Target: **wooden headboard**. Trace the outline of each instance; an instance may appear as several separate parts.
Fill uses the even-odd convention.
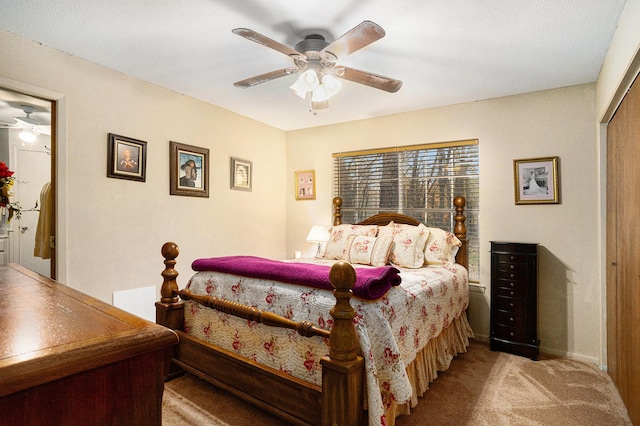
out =
[[[462,196],[455,196],[453,202],[456,212],[454,216],[454,226],[451,232],[462,242],[462,246],[460,247],[456,256],[456,262],[468,269],[468,243],[465,220],[464,209],[466,205],[466,199]],[[357,224],[360,225],[373,225],[384,226],[392,222],[400,224],[405,224],[417,226],[422,222],[412,217],[398,213],[389,212],[387,213],[380,213],[365,219]],[[341,207],[343,200],[339,197],[334,197],[333,202],[334,209],[333,216],[334,216],[333,225],[336,226],[342,224],[342,218]]]

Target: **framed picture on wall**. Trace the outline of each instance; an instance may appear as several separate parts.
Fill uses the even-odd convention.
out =
[[[515,202],[516,205],[529,204],[559,204],[559,198],[558,156],[550,157],[514,160]]]
[[[208,149],[171,141],[170,144],[170,195],[178,195],[200,197],[209,197],[209,151]]]
[[[107,172],[107,177],[145,182],[146,178],[146,156],[147,142],[115,134],[109,132],[108,137],[108,149]]]
[[[230,188],[234,190],[251,191],[252,189],[252,161],[244,160],[232,157],[230,164]]]
[[[316,200],[315,174],[315,170],[306,170],[304,171],[295,171],[295,182],[296,200]]]

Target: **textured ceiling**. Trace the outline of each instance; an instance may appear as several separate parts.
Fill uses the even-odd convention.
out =
[[[216,105],[284,130],[304,128],[591,82],[596,80],[625,2],[621,0],[422,0],[375,1],[354,0],[337,2],[274,0],[265,1],[199,0],[112,0],[101,2],[90,0],[0,0],[0,28],[101,65]],[[290,66],[292,62],[287,56],[233,34],[232,29],[239,27],[249,28],[286,45],[293,46],[310,33],[321,33],[331,42],[364,20],[372,20],[384,28],[386,36],[361,50],[338,60],[339,64],[403,80],[401,91],[392,94],[348,81],[344,82],[342,91],[330,101],[330,107],[314,116],[308,112],[306,103],[287,88],[297,77],[289,76],[246,89],[233,87],[235,81]]]

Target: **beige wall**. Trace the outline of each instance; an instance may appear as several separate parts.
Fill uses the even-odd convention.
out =
[[[60,281],[110,303],[114,291],[160,284],[163,266],[160,248],[165,241],[176,241],[183,250],[178,260],[179,282],[183,285],[189,275],[191,261],[202,255],[247,254],[279,258],[285,255],[285,150],[286,136],[284,132],[216,107],[118,73],[0,30],[0,77],[0,84],[45,93],[61,99],[61,133],[59,151],[60,232],[58,242],[63,254],[59,265]],[[210,149],[210,195],[209,199],[169,195],[169,140]],[[106,178],[107,136],[110,132],[148,141],[146,183]],[[229,168],[230,156],[254,161],[253,192],[229,190]]]
[[[313,247],[303,239],[313,223],[331,225],[331,191],[332,153],[360,149],[478,138],[480,150],[480,216],[481,284],[488,289],[485,293],[472,293],[471,312],[472,326],[479,336],[487,338],[489,330],[489,283],[490,277],[489,240],[540,242],[539,317],[539,337],[543,351],[574,356],[597,363],[602,336],[592,330],[599,330],[600,284],[598,273],[597,229],[598,211],[596,203],[597,194],[595,121],[595,86],[591,84],[389,116],[381,118],[298,131],[288,133],[287,159],[287,252],[303,249],[308,254],[313,253]],[[560,156],[561,205],[514,205],[513,159]],[[295,201],[292,175],[295,170],[315,169],[317,174],[317,201]]]

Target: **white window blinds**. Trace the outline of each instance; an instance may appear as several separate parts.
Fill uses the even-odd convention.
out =
[[[427,225],[452,230],[454,212],[453,197],[463,195],[467,201],[465,210],[470,264],[469,271],[471,280],[478,281],[478,245],[479,173],[478,140],[462,141],[390,148],[334,154],[334,195],[342,198],[343,202],[341,209],[343,223],[356,223],[374,214],[385,212],[397,212],[414,217]]]

